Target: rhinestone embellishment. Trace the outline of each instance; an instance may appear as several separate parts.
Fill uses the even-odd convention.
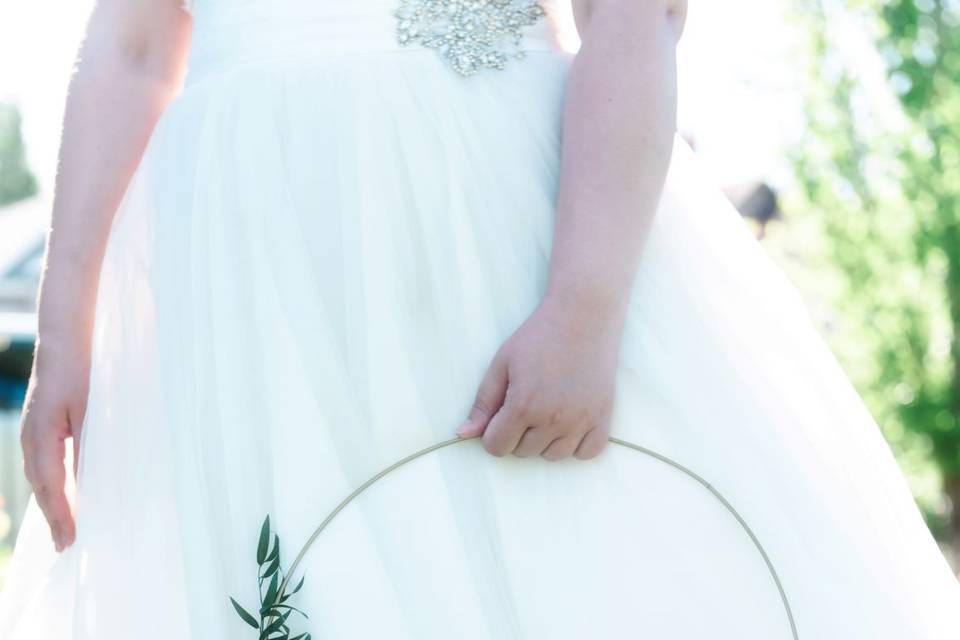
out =
[[[546,13],[536,0],[400,0],[400,6],[395,13],[397,20],[397,38],[402,47],[417,43],[436,50],[460,74],[469,76],[483,69],[502,69],[510,58],[521,58],[526,54],[522,48],[522,29],[537,22]]]

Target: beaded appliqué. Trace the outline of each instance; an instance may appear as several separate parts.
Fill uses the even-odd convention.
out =
[[[395,13],[397,20],[397,39],[404,46],[416,43],[435,49],[462,75],[471,75],[482,69],[503,69],[508,59],[523,57],[522,40],[522,29],[537,22],[546,13],[536,0],[400,0],[400,6]]]

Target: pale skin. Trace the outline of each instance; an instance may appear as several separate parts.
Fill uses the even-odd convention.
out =
[[[495,354],[459,436],[480,437],[490,454],[591,459],[606,446],[613,405],[617,356],[631,288],[669,164],[675,125],[676,101],[675,46],[686,18],[686,0],[573,0],[582,46],[571,67],[564,108],[563,146],[553,246],[547,289],[536,309]],[[67,100],[52,219],[39,298],[39,332],[21,427],[25,471],[49,526],[58,552],[75,542],[75,515],[67,495],[66,447],[74,447],[74,474],[87,395],[94,308],[98,277],[112,218],[161,113],[181,87],[193,24],[178,0],[98,0],[90,21]]]

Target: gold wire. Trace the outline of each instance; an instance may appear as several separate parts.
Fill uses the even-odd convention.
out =
[[[711,493],[737,521],[748,536],[761,556],[776,586],[790,626],[793,640],[800,640],[792,609],[780,578],[768,554],[752,529],[741,515],[725,497],[710,483],[691,469],[659,453],[631,442],[615,437],[609,437],[609,442],[633,450],[662,462],[681,472],[697,482]],[[326,517],[311,535],[293,562],[280,585],[277,595],[277,601],[285,594],[289,581],[296,571],[308,551],[322,532],[342,510],[367,489],[384,477],[399,468],[417,459],[436,451],[458,443],[478,439],[457,437],[434,444],[400,459],[382,470],[364,482],[339,503]]]

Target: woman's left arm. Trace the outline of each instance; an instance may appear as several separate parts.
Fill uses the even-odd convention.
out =
[[[642,249],[659,202],[671,156],[676,120],[676,46],[686,18],[686,0],[573,0],[582,45],[570,68],[565,98],[560,177],[547,293],[533,314],[498,350],[478,391],[468,419],[457,432],[463,437],[483,436],[484,446],[493,455],[541,455],[551,461],[572,455],[582,459],[593,458],[604,448],[608,437],[620,340]]]

